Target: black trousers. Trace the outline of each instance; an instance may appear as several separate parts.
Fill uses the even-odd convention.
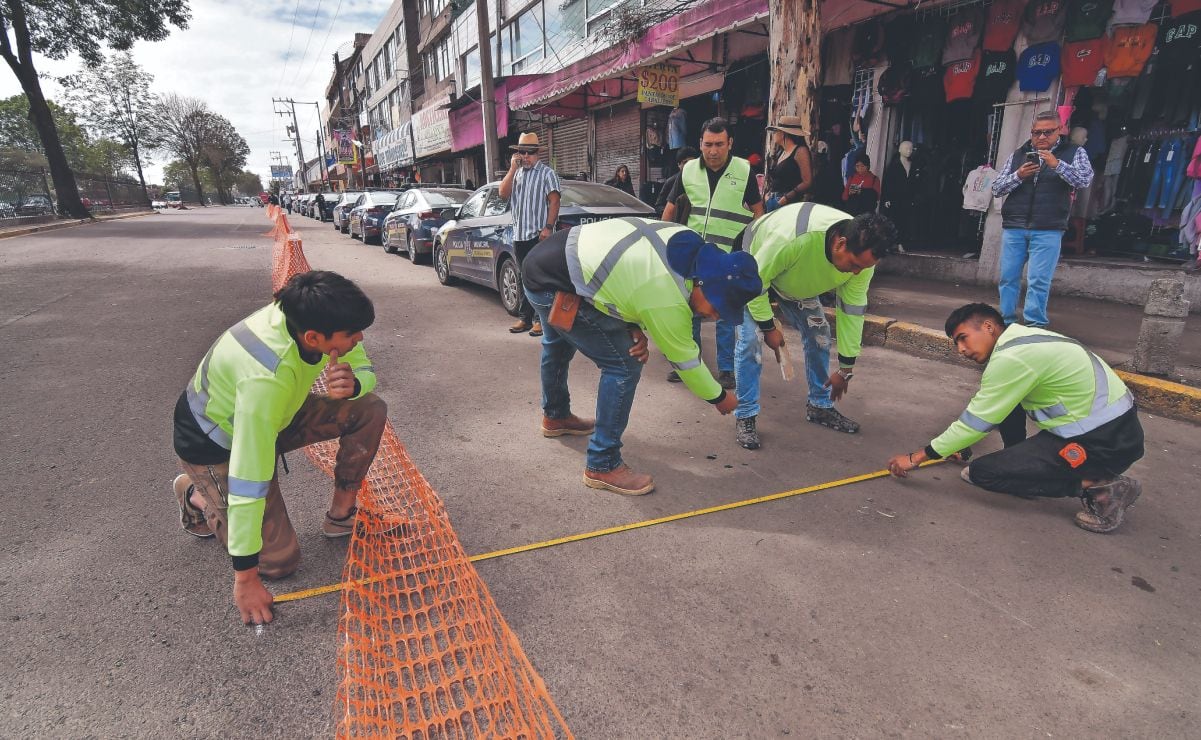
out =
[[[515,240],[514,245],[519,271],[520,271],[524,263],[526,257],[535,245],[539,243],[538,238],[527,240]],[[519,316],[521,320],[527,323],[531,323],[536,320],[536,315],[533,307],[525,297],[523,288],[521,292],[521,305],[519,309]]]
[[[1143,433],[1136,408],[1086,434],[1066,439],[1044,430],[1027,439],[1025,432],[1025,414],[1019,406],[997,427],[1006,446],[1003,450],[985,455],[970,462],[970,477],[974,484],[987,490],[1025,497],[1057,497],[1078,496],[1082,493],[1081,480],[1107,480],[1125,471],[1144,454]],[[1086,461],[1075,469],[1060,455],[1060,451],[1073,442],[1085,450]]]

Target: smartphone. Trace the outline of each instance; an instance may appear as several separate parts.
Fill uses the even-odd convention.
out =
[[[1028,163],[1038,164],[1042,161],[1038,153],[1032,151],[1026,153],[1025,157],[1025,161]]]

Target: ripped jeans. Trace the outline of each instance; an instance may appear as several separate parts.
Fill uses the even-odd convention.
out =
[[[780,318],[801,333],[808,389],[808,404],[818,408],[829,408],[833,406],[830,390],[826,385],[829,379],[829,366],[832,340],[830,327],[818,297],[798,302],[783,299],[779,301]],[[758,327],[748,310],[744,310],[744,320],[737,332],[736,357],[736,369],[738,405],[734,413],[736,418],[756,417],[760,412],[760,382],[764,351],[769,352],[762,343]]]

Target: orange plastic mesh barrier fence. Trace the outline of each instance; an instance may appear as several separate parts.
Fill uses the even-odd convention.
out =
[[[389,423],[358,499],[359,523],[349,545],[339,628],[338,736],[345,738],[409,738],[417,740],[476,738],[571,738],[571,734],[545,686],[504,619],[453,530],[442,502],[414,465]],[[267,211],[275,224],[272,275],[273,291],[294,274],[310,270],[299,236],[292,232],[283,213],[277,208]],[[305,448],[309,458],[331,477],[338,443],[326,442]]]

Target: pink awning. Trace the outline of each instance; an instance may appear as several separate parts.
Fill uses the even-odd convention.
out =
[[[483,145],[484,139],[482,105],[477,99],[463,107],[449,112],[451,131],[451,149],[456,152]],[[494,89],[494,94],[496,101],[496,116],[497,136],[504,137],[508,133],[510,104],[508,100],[511,89],[536,79],[537,75],[514,75],[497,82]]]
[[[527,108],[578,92],[585,97],[579,102],[593,102],[591,98],[608,99],[614,97],[607,91],[580,89],[603,79],[619,77],[622,73],[730,29],[744,25],[760,17],[767,18],[768,0],[708,0],[654,26],[634,43],[610,47],[554,73],[543,75],[509,92],[509,105],[515,109]],[[586,106],[566,105],[567,109],[575,110]]]

